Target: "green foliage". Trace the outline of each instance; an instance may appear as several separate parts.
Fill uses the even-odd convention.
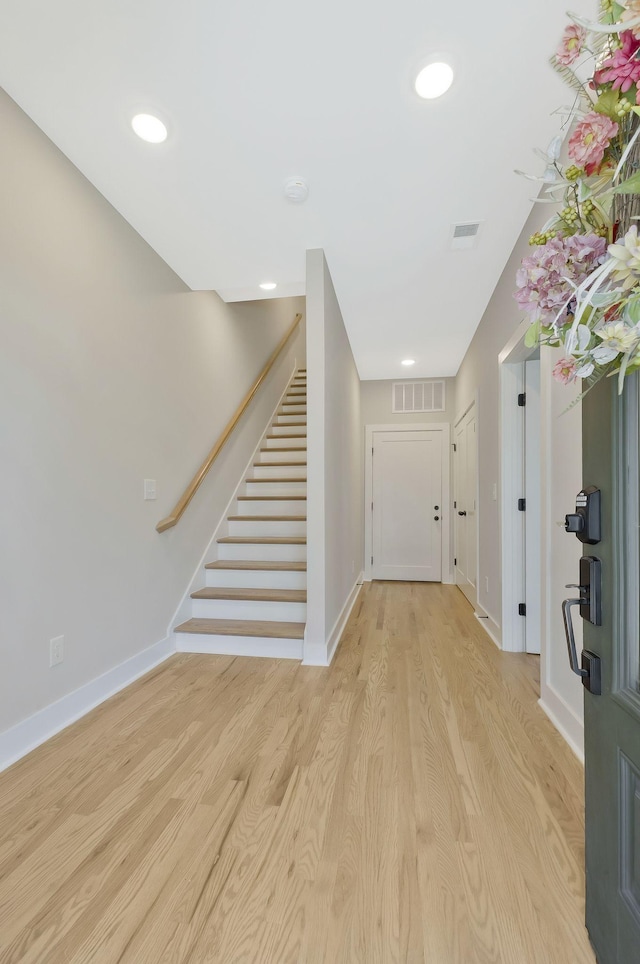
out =
[[[584,85],[570,67],[560,64],[555,55],[550,58],[550,63],[552,67],[560,76],[567,85],[579,95],[583,107],[588,110],[593,108],[591,99],[586,90]]]
[[[604,92],[600,95],[594,107],[594,111],[608,116],[616,122],[620,119],[616,109],[620,98],[618,91],[612,89]]]
[[[525,347],[532,348],[538,344],[540,335],[540,322],[534,322],[527,331],[525,335]]]
[[[640,171],[638,171],[629,178],[615,187],[614,193],[619,194],[636,194],[640,193]]]

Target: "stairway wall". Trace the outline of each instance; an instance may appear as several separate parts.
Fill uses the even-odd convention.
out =
[[[363,557],[363,468],[360,405],[360,381],[328,265],[321,249],[307,251],[308,429],[308,582],[307,625],[305,644],[305,662],[323,664],[330,661],[346,617],[355,598],[357,583],[362,580]]]
[[[214,292],[192,292],[5,94],[0,93],[0,124],[4,135],[0,163],[0,415],[2,538],[0,558],[0,653],[2,661],[0,712],[0,766],[5,732],[89,686],[92,696],[73,704],[79,710],[104,689],[91,683],[98,678],[121,682],[147,668],[149,658],[169,652],[161,646],[178,603],[298,358],[304,358],[304,330],[300,331],[178,526],[160,535],[154,525],[167,514],[304,301],[292,298],[226,306]],[[49,668],[49,639],[64,634],[64,663]],[[143,478],[157,479],[158,501],[143,502]],[[25,725],[11,745],[36,732]],[[47,719],[62,719],[53,709]]]

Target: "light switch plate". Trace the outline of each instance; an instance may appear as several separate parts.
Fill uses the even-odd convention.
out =
[[[156,480],[150,479],[144,479],[144,500],[154,500],[157,498],[156,485]]]

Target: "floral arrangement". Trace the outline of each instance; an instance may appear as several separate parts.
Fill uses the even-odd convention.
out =
[[[518,271],[515,298],[532,322],[526,340],[530,346],[538,343],[562,347],[564,355],[554,369],[554,377],[565,383],[586,378],[589,386],[605,375],[617,375],[620,392],[626,375],[640,368],[640,239],[637,234],[640,207],[640,0],[602,0],[598,19],[592,23],[572,14],[551,63],[575,93],[575,101],[566,111],[566,124],[574,125],[567,144],[568,163],[565,167],[560,161],[563,137],[553,139],[544,157],[546,168],[541,178],[530,178],[543,184],[538,200],[560,209],[530,241],[532,249]]]

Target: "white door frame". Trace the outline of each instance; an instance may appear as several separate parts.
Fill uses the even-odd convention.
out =
[[[474,517],[475,521],[476,573],[476,598],[474,609],[476,615],[486,615],[479,602],[479,591],[481,575],[480,543],[479,532],[480,505],[479,494],[479,447],[478,443],[479,435],[478,392],[476,391],[473,397],[456,416],[453,423],[454,435],[455,440],[455,430],[471,411],[474,411],[476,425],[475,440],[476,447],[475,458],[475,508]],[[452,538],[454,542],[453,550],[455,553],[455,531],[452,527]],[[455,585],[455,570],[452,581]],[[456,464],[454,460],[454,472]]]
[[[517,395],[525,391],[525,362],[536,353],[536,349],[525,346],[525,336],[530,324],[525,321],[519,327],[499,355],[500,389],[501,531],[502,613],[502,647],[505,651],[526,652],[526,619],[519,615],[518,606],[524,599],[539,612],[541,604],[542,571],[526,585],[525,560],[525,529],[522,516],[518,509],[518,499],[523,496],[525,453],[525,440],[523,430],[523,414],[517,404]],[[527,513],[533,512],[536,517],[527,519],[527,529],[540,532],[542,523],[539,499],[527,505]]]
[[[372,526],[373,478],[373,433],[378,432],[395,432],[438,431],[442,432],[442,554],[442,583],[450,584],[454,581],[451,566],[451,536],[452,532],[451,519],[452,506],[451,489],[451,460],[450,427],[449,423],[397,423],[392,425],[386,424],[365,425],[365,518],[364,522],[365,536],[365,554],[364,577],[365,581],[371,581],[372,577],[371,557],[373,540]]]

